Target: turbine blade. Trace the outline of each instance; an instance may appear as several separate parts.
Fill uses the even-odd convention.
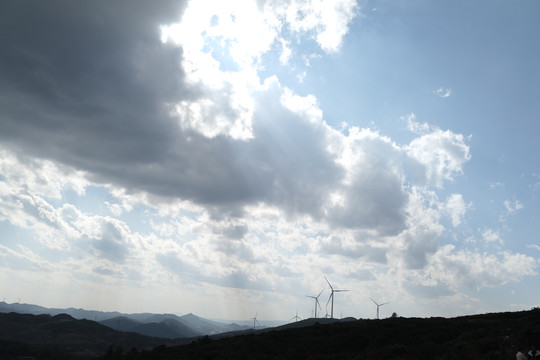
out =
[[[323,276],[328,284],[332,290],[333,292],[333,287],[332,286],[328,280],[325,276]]]
[[[330,295],[326,305],[326,308],[330,302],[330,301],[333,297],[333,293],[332,291],[331,295]]]
[[[380,305],[376,302],[371,298],[370,298],[372,302],[376,304],[378,306]]]
[[[324,290],[324,287],[317,296],[317,298],[321,295]]]

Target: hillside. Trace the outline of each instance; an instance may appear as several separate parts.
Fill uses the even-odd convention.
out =
[[[91,320],[77,320],[67,314],[61,314],[53,316],[44,314],[38,315],[11,313],[0,313],[0,359],[17,358],[23,356],[30,356],[45,359],[95,358],[106,353],[109,347],[127,349],[136,348],[140,349],[149,348],[167,343],[165,339],[147,337],[133,333],[119,332]]]
[[[365,359],[419,359],[462,360],[470,359],[499,360],[514,359],[518,344],[527,347],[540,342],[540,308],[530,311],[507,313],[498,313],[452,318],[392,318],[381,320],[360,320],[322,324],[316,321],[313,325],[302,327],[286,327],[225,338],[218,338],[205,337],[186,345],[171,347],[162,346],[150,351],[134,353],[118,358],[127,359]],[[112,358],[106,356],[101,359]]]

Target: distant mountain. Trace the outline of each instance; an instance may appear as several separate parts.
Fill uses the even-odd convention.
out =
[[[24,314],[32,314],[37,315],[42,314],[57,315],[63,313],[69,314],[70,315],[77,319],[85,319],[99,321],[115,317],[121,316],[122,314],[118,312],[105,312],[72,308],[63,309],[61,308],[48,308],[37,305],[21,303],[15,303],[9,304],[5,302],[0,302],[0,313],[13,312]]]
[[[180,317],[180,320],[185,324],[191,328],[203,334],[213,335],[226,332],[244,330],[250,327],[240,325],[233,323],[229,324],[225,324],[210,320],[201,318],[191,313]]]
[[[98,322],[101,324],[118,331],[131,331],[130,329],[134,328],[139,325],[141,324],[141,323],[130,318],[126,316],[120,316],[116,317],[100,321]]]
[[[156,317],[156,322],[142,322],[134,320],[128,316],[122,316],[101,321],[100,323],[116,330],[133,332],[148,336],[158,337],[170,339],[197,337],[205,334],[196,331],[177,320],[173,318],[161,317]],[[146,321],[152,321],[152,317],[146,319]]]
[[[117,312],[105,312],[71,308],[64,309],[48,308],[36,305],[15,303],[11,305],[0,301],[0,313],[13,312],[38,315],[43,314],[56,315],[64,313],[68,314],[77,319],[86,319],[96,321],[115,330],[133,332],[148,336],[160,337],[168,339],[187,338],[195,337],[205,335],[213,335],[221,333],[245,330],[249,328],[249,326],[233,324],[227,324],[205,319],[197,316],[191,313],[180,317],[173,314],[156,314],[148,313],[124,314]]]

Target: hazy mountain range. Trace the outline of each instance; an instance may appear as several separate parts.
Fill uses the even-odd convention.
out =
[[[58,309],[60,308],[48,308],[36,305],[15,303],[11,304],[0,302],[0,313],[7,313],[14,312],[22,314],[28,314],[39,315],[46,314],[54,316],[61,314],[67,314],[76,319],[85,319],[94,321],[118,331],[132,332],[148,336],[167,339],[188,338],[206,335],[212,335],[229,332],[234,332],[248,329],[253,326],[241,325],[234,323],[223,323],[202,318],[192,314],[177,316],[173,314],[156,314],[148,313],[126,314],[115,312],[105,312],[72,308]]]

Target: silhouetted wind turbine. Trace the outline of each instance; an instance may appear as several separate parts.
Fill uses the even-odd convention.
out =
[[[379,310],[380,306],[382,306],[388,304],[388,302],[380,304],[379,304],[371,298],[370,299],[376,304],[377,308],[377,319],[379,319]]]
[[[334,297],[334,293],[339,292],[345,292],[350,290],[335,290],[330,283],[326,277],[324,277],[330,287],[331,291],[330,297],[329,298],[327,304],[331,301],[331,317],[333,320],[333,313]]]
[[[322,311],[322,309],[318,300],[318,299],[324,290],[324,289],[316,296],[311,296],[307,295],[305,296],[311,298],[315,299],[315,307],[314,318],[317,318],[317,305]]]
[[[251,319],[255,322],[252,323],[254,324],[253,326],[254,330],[256,327],[256,323],[258,323],[257,318],[257,312],[254,318]]]
[[[296,323],[298,320],[302,320],[298,315],[298,308],[296,311],[296,315],[292,318],[291,319],[292,321],[294,318]]]
[[[326,316],[325,314],[324,318],[329,318],[330,317],[327,311],[327,308],[326,310]]]

